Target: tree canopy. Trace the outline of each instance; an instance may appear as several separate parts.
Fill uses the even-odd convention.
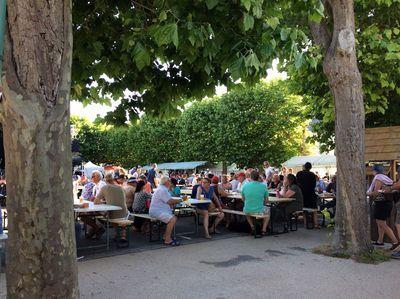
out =
[[[259,84],[252,88],[234,91],[221,96],[195,103],[177,118],[168,120],[152,119],[146,116],[142,117],[139,122],[128,127],[117,127],[83,122],[78,118],[72,119],[77,133],[76,138],[81,142],[81,153],[85,159],[98,163],[103,163],[107,162],[122,165],[127,167],[138,164],[147,164],[153,162],[204,160],[216,162],[236,163],[241,166],[260,165],[265,158],[278,165],[290,157],[308,151],[304,140],[306,124],[302,117],[301,97],[289,94],[286,83],[281,81],[267,84]]]
[[[110,98],[123,98],[119,107],[107,116],[107,121],[122,125],[126,120],[126,112],[131,119],[135,119],[140,111],[144,111],[148,114],[175,115],[180,111],[176,109],[194,96],[198,98],[214,94],[216,85],[223,84],[230,87],[239,79],[245,82],[252,83],[266,75],[266,69],[277,56],[293,61],[298,68],[304,63],[317,63],[313,58],[306,58],[302,50],[310,43],[309,39],[299,27],[285,24],[285,12],[292,10],[298,14],[296,20],[307,25],[307,19],[320,20],[323,14],[323,7],[319,0],[297,1],[275,1],[251,0],[221,1],[217,0],[197,1],[185,0],[121,1],[99,0],[97,1],[74,1],[73,12],[74,34],[74,48],[72,82],[72,96],[87,103],[91,101],[103,102]],[[132,93],[123,93],[128,90]]]
[[[398,116],[400,112],[400,88],[398,84],[400,80],[400,1],[362,1],[355,1],[356,38],[358,45],[357,51],[358,65],[362,76],[366,118],[366,126],[370,127],[394,125],[400,124],[400,120]],[[294,88],[293,92],[304,95],[303,99],[306,106],[306,117],[314,120],[312,127],[315,134],[313,140],[320,142],[322,150],[330,150],[334,148],[334,105],[326,77],[323,75],[322,62],[322,53],[320,47],[309,47],[309,53],[315,57],[317,64],[313,66],[304,64],[300,69],[288,64],[286,68]]]

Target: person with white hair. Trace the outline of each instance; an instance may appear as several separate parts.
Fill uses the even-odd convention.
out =
[[[91,180],[95,185],[93,188],[93,191],[91,201],[93,201],[95,197],[99,194],[100,190],[107,184],[102,180],[103,178],[103,176],[101,172],[97,170],[92,171]]]
[[[152,198],[149,211],[150,216],[159,220],[167,224],[166,230],[164,234],[164,244],[167,245],[176,246],[181,245],[171,237],[174,226],[178,218],[173,214],[172,207],[181,202],[181,200],[176,200],[171,197],[169,190],[171,184],[170,180],[168,176],[164,176],[160,178],[160,183]]]

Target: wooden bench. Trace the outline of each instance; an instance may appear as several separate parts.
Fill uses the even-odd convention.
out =
[[[224,213],[237,215],[244,216],[250,216],[256,219],[255,220],[254,238],[260,238],[263,236],[261,235],[257,235],[257,228],[259,224],[258,220],[261,220],[269,217],[269,215],[253,214],[247,214],[242,211],[226,209],[222,209],[222,210]]]
[[[132,220],[124,219],[109,219],[109,223],[110,223],[117,227],[117,235],[116,240],[117,248],[129,247],[130,237],[130,232],[129,232],[131,225],[132,227],[133,222]],[[127,243],[123,245],[122,244],[121,240],[122,230],[125,230]]]
[[[159,241],[161,240],[161,221],[160,221],[157,219],[152,217],[148,214],[144,214],[130,213],[130,216],[146,219],[150,221],[149,238],[149,240],[150,242]],[[154,240],[153,241],[152,235],[152,231],[153,231],[151,223],[154,223],[158,229],[158,239]]]

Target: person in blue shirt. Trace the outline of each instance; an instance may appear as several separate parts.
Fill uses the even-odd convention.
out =
[[[170,181],[171,181],[171,185],[169,190],[169,194],[170,193],[172,197],[179,197],[181,192],[180,193],[180,189],[177,185],[177,179],[173,178],[171,178]]]
[[[209,228],[209,210],[212,212],[219,212],[216,219],[214,224],[214,228],[210,233],[218,233],[220,232],[216,229],[218,225],[224,218],[224,214],[222,211],[222,207],[220,202],[218,198],[215,193],[214,189],[211,185],[211,182],[209,178],[203,178],[202,183],[197,189],[197,193],[196,198],[200,201],[202,198],[211,200],[214,204],[216,208],[211,208],[211,203],[205,203],[197,204],[196,209],[197,207],[197,213],[203,216],[203,225],[205,233],[205,238],[211,239]]]

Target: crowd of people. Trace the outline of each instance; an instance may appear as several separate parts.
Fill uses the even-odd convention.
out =
[[[76,184],[84,186],[78,195],[84,199],[98,203],[104,202],[124,207],[121,212],[111,214],[111,218],[124,218],[128,212],[140,214],[147,213],[168,225],[164,235],[164,244],[179,245],[171,236],[172,229],[177,220],[173,213],[173,207],[180,202],[179,198],[182,186],[192,186],[192,198],[203,199],[209,199],[211,203],[200,203],[195,206],[197,213],[203,217],[204,237],[210,239],[213,233],[219,233],[218,226],[224,218],[229,225],[229,219],[223,214],[223,208],[232,208],[228,197],[231,192],[239,192],[242,196],[242,201],[235,204],[235,209],[243,210],[247,214],[260,214],[268,216],[263,218],[262,235],[266,235],[269,220],[270,210],[267,206],[269,194],[272,190],[278,197],[294,198],[291,202],[285,203],[287,216],[296,211],[301,211],[303,207],[312,208],[317,208],[318,202],[317,192],[327,191],[336,193],[336,186],[335,175],[330,181],[328,176],[324,177],[321,184],[318,176],[311,171],[311,163],[306,163],[301,171],[294,175],[293,169],[284,167],[278,170],[272,167],[265,160],[262,170],[249,168],[242,172],[219,175],[204,172],[198,173],[188,173],[180,171],[173,171],[166,173],[157,170],[157,164],[152,164],[150,171],[144,172],[139,168],[132,169],[128,172],[120,169],[107,173],[104,179],[101,171],[93,171],[89,180],[81,173],[75,173]],[[90,229],[86,237],[99,239],[104,232],[104,228],[92,217],[83,215],[82,220]],[[139,231],[146,231],[143,219],[137,218],[134,223],[135,229]],[[209,212],[217,217],[210,229]],[[254,230],[253,218],[248,215],[247,220],[252,230]],[[316,212],[314,218],[315,227],[319,228]]]

